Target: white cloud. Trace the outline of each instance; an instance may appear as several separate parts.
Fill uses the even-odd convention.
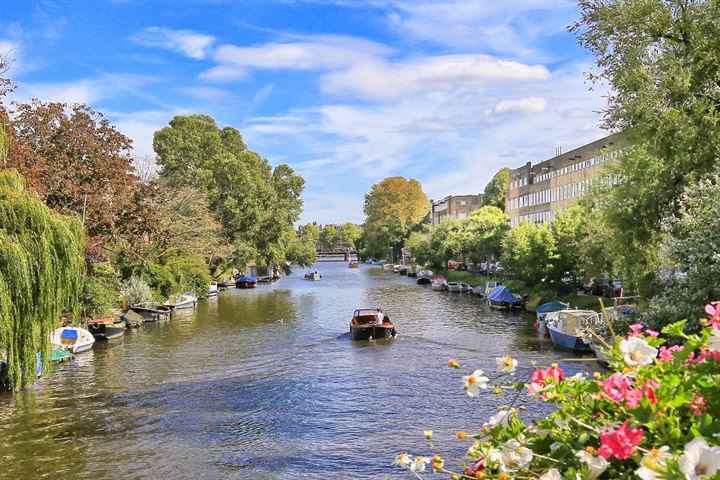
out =
[[[139,32],[131,38],[132,41],[145,46],[161,48],[172,50],[194,59],[204,59],[207,55],[214,41],[214,37],[189,30],[175,30],[153,26],[145,29]]]
[[[528,97],[524,98],[511,100],[503,100],[497,103],[493,110],[497,114],[522,113],[539,113],[544,112],[547,106],[547,102],[544,98],[538,97]]]

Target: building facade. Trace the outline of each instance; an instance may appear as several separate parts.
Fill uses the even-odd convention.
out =
[[[437,225],[445,221],[452,219],[464,220],[468,215],[481,206],[483,194],[476,195],[460,195],[448,196],[441,200],[432,202],[431,219],[432,225]]]
[[[510,217],[511,226],[515,226],[523,221],[550,224],[556,213],[571,206],[574,201],[583,196],[594,182],[600,181],[611,183],[616,179],[603,176],[605,165],[615,162],[623,145],[621,135],[614,134],[565,153],[558,151],[554,157],[534,165],[529,162],[525,165],[510,172],[510,182],[506,197],[505,213]]]

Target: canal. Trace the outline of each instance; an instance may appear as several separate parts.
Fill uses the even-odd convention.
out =
[[[471,295],[434,292],[411,279],[363,265],[358,269],[348,269],[345,262],[318,263],[323,279],[317,282],[303,280],[301,269],[275,283],[252,290],[230,289],[210,300],[201,300],[195,310],[177,313],[169,323],[145,325],[118,340],[96,344],[94,349],[59,367],[33,387],[13,396],[0,393],[0,478],[88,477],[92,478],[217,479],[336,478],[373,479],[410,478],[408,473],[389,466],[397,452],[429,453],[422,430],[433,430],[437,449],[459,463],[469,443],[454,439],[457,430],[477,431],[498,406],[510,403],[514,395],[488,393],[472,399],[462,391],[460,376],[476,367],[494,373],[496,356],[512,354],[528,372],[530,361],[546,364],[559,360],[568,373],[590,367],[587,363],[562,361],[568,354],[554,350],[549,342],[536,336],[531,315],[492,312]],[[355,307],[382,307],[390,314],[400,334],[396,339],[374,342],[352,342],[346,332]],[[538,404],[521,413],[528,418],[545,413]],[[451,357],[465,367],[456,371],[445,366]]]

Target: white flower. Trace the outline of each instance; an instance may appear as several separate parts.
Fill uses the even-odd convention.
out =
[[[708,338],[709,346],[710,351],[715,352],[716,352],[720,351],[720,330],[713,330],[711,336]]]
[[[650,449],[650,452],[643,456],[640,467],[635,472],[638,477],[643,480],[658,480],[664,477],[667,472],[667,465],[666,461],[673,458],[673,455],[669,453],[670,447],[666,446],[661,446],[663,447]]]
[[[651,346],[643,339],[636,336],[621,341],[619,346],[623,359],[627,365],[631,367],[635,366],[652,364],[658,353],[657,349]]]
[[[576,453],[576,455],[580,461],[588,465],[588,477],[584,480],[594,480],[604,472],[609,467],[609,463],[604,457],[593,455],[586,451],[583,450]]]
[[[539,480],[562,480],[562,477],[557,468],[552,468],[549,470],[544,474],[539,477]]]
[[[704,438],[696,438],[685,445],[684,452],[679,461],[680,471],[684,473],[687,480],[695,480],[705,476],[711,475],[720,468],[720,447],[716,446],[710,447]]]
[[[517,364],[518,364],[517,360],[508,355],[503,357],[497,357],[496,359],[497,369],[499,373],[512,374],[516,371]]]
[[[483,376],[483,370],[475,370],[472,375],[468,376],[463,376],[462,379],[464,386],[464,388],[469,396],[477,396],[481,388],[486,390],[489,379],[490,378]]]
[[[411,457],[410,454],[404,453],[400,453],[402,454],[397,455],[393,463],[391,464],[394,466],[398,466],[402,468],[410,468],[410,466],[413,462]]]
[[[426,469],[426,465],[430,463],[430,459],[422,456],[418,456],[411,462],[410,469],[413,472],[422,472]]]
[[[579,372],[574,375],[565,379],[566,383],[572,385],[576,383],[580,383],[586,381],[586,376],[583,372]]]
[[[508,410],[500,410],[487,421],[484,426],[489,428],[493,428],[498,425],[503,427],[507,427],[509,422],[510,416],[517,411],[515,408],[512,408]]]
[[[510,439],[502,444],[502,463],[507,467],[511,469],[523,468],[527,467],[533,458],[533,454],[531,450],[522,446],[520,442],[514,439]]]

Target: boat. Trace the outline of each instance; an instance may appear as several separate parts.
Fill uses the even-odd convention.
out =
[[[610,365],[611,358],[607,351],[607,347],[604,345],[596,338],[592,334],[588,338],[591,349],[595,355],[597,359],[598,363],[606,367]],[[605,339],[608,344],[609,342]]]
[[[350,333],[353,340],[367,340],[389,338],[397,335],[395,328],[388,315],[381,309],[375,309],[368,308],[355,310],[353,317],[350,323]]]
[[[315,271],[314,272],[310,272],[306,273],[304,277],[306,280],[317,281],[321,280],[322,278],[321,274],[318,273],[320,272]]]
[[[207,297],[210,297],[217,296],[219,292],[219,286],[218,282],[214,281],[212,281],[209,285],[208,290]]]
[[[197,295],[193,292],[185,292],[164,302],[166,306],[172,309],[180,309],[193,308],[197,302]]]
[[[52,349],[50,357],[50,363],[55,365],[71,360],[75,356],[67,350],[58,348],[56,349]]]
[[[226,281],[222,283],[223,286],[227,288],[234,288],[236,285],[236,279],[233,277],[231,277],[226,280]]]
[[[359,268],[359,263],[356,261],[351,261],[348,266],[350,268]]]
[[[392,270],[393,273],[399,273],[400,267],[402,266],[398,265],[393,265]]]
[[[446,282],[445,285],[445,289],[449,292],[455,293],[459,293],[462,291],[461,284],[457,282]]]
[[[472,293],[473,291],[473,289],[469,284],[460,282],[462,283],[458,284],[460,285],[461,291],[463,293]]]
[[[140,316],[139,323],[169,320],[171,315],[172,309],[170,306],[164,305],[137,304],[129,307],[128,311],[134,312]],[[127,311],[122,315],[126,317]]]
[[[127,328],[137,328],[141,326],[145,321],[143,315],[131,309],[128,309],[122,314],[120,318],[124,321]]]
[[[637,313],[637,300],[641,297],[635,296],[630,296],[626,297],[613,297],[613,307],[606,307],[604,310],[607,315],[608,320],[612,322],[619,321],[626,321]]]
[[[93,346],[95,339],[91,333],[87,330],[79,327],[59,327],[49,334],[49,340],[53,348],[64,349],[71,353],[75,354],[90,350]]]
[[[478,285],[472,289],[472,293],[475,295],[482,297],[486,296],[485,295],[485,287]]]
[[[445,288],[445,284],[446,282],[443,276],[439,275],[433,275],[431,278],[432,283],[431,283],[433,292],[434,291],[443,291]]]
[[[432,278],[434,274],[431,270],[421,270],[417,272],[417,281],[416,279],[417,284],[431,284],[432,282],[431,278]]]
[[[387,270],[392,271],[395,266],[395,265],[391,263],[387,263],[382,266],[383,270]]]
[[[93,336],[97,340],[108,340],[122,337],[127,327],[125,321],[109,317],[101,319],[93,320],[87,322],[87,329]]]
[[[493,281],[488,281],[485,286],[484,293],[486,297],[498,286],[497,282]]]
[[[409,267],[407,266],[400,266],[397,273],[399,273],[399,275],[406,276],[408,275]]]
[[[486,298],[487,303],[491,308],[500,309],[506,309],[506,310],[523,307],[524,303],[522,297],[511,292],[508,288],[503,285],[497,285]]]
[[[552,312],[569,309],[569,304],[563,302],[557,301],[552,301],[536,307],[536,313],[537,319],[535,325],[538,329],[541,336],[550,335],[546,328],[545,319],[548,314]]]
[[[413,278],[418,276],[417,266],[415,265],[413,265],[408,268],[407,275],[408,277],[412,277]]]
[[[599,319],[599,314],[591,310],[584,310],[568,309],[549,313],[545,318],[546,325],[554,344],[559,347],[575,351],[590,351],[591,347],[587,339],[586,329],[596,324]]]
[[[248,289],[257,287],[257,277],[249,276],[241,276],[237,278],[236,283],[236,288]]]

